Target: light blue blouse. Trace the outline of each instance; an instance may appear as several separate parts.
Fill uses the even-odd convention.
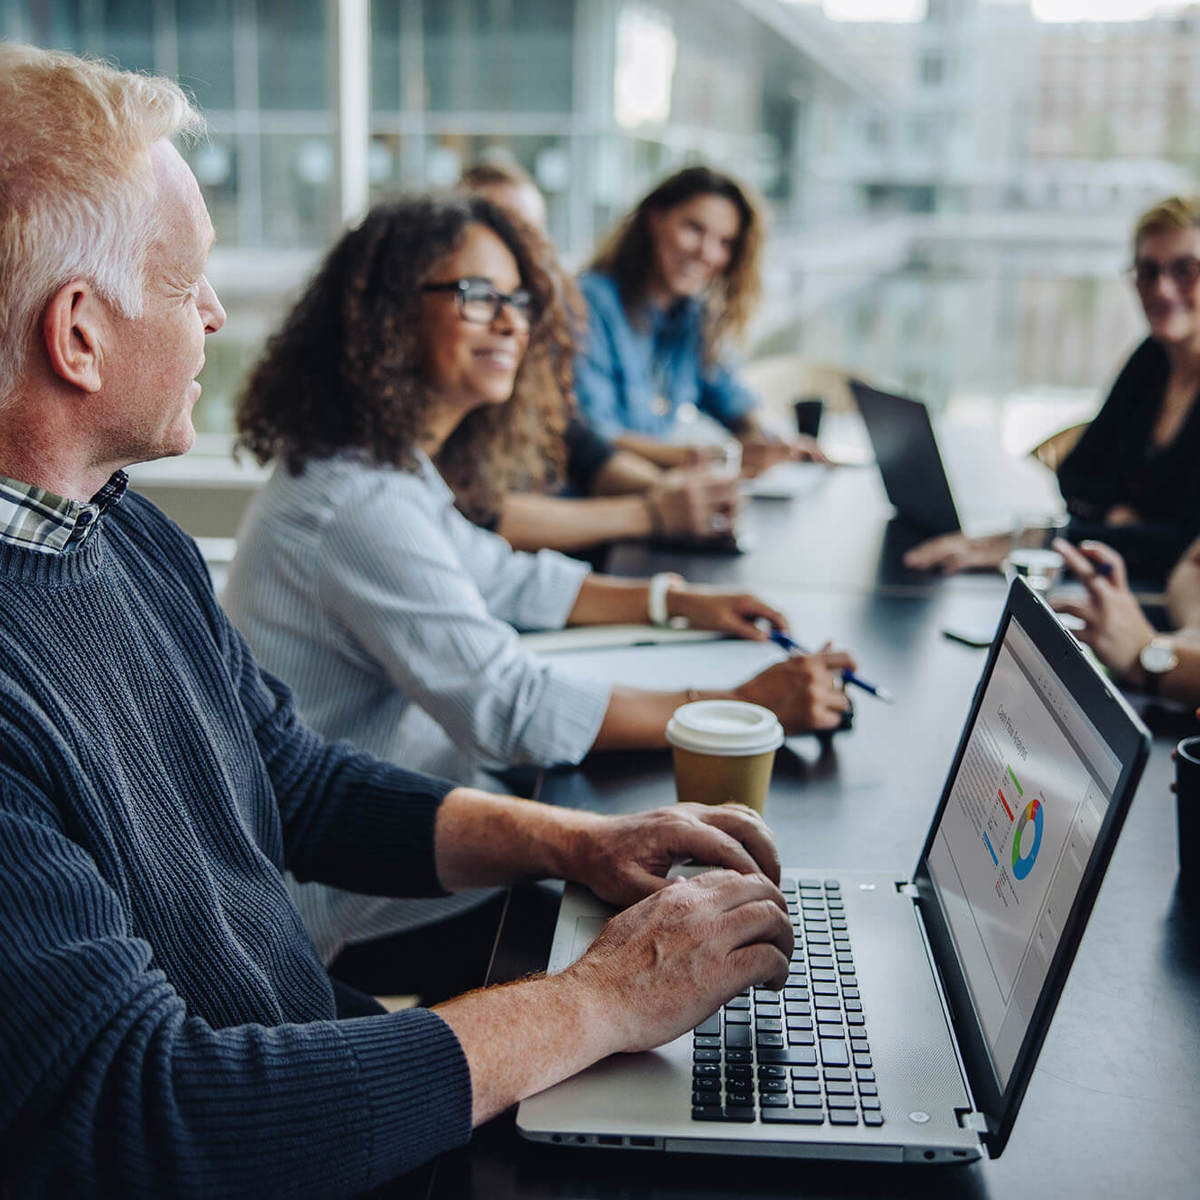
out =
[[[650,308],[645,322],[631,323],[613,278],[589,271],[578,281],[588,307],[587,339],[575,361],[575,386],[582,413],[600,433],[610,438],[628,432],[664,438],[670,437],[680,406],[689,402],[730,429],[757,406],[754,397],[725,365],[705,366],[702,336],[704,311],[700,301],[683,301],[666,311]]]

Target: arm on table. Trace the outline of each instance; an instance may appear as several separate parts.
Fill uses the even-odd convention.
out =
[[[719,447],[711,445],[692,445],[669,443],[644,434],[629,432],[617,432],[613,439],[618,448],[647,459],[661,469],[687,468],[700,466],[722,458],[724,453]]]
[[[755,410],[751,410],[737,420],[733,427],[735,433],[742,446],[742,477],[753,478],[778,463],[795,461],[828,464],[829,460],[815,438],[807,435],[792,434],[785,437],[766,427]]]
[[[758,704],[774,712],[788,734],[835,729],[850,704],[839,684],[841,670],[853,670],[853,660],[843,652],[826,649],[816,654],[796,655],[771,666],[740,685],[729,689],[689,689],[683,692],[659,692],[615,687],[593,748],[599,750],[666,747],[666,726],[676,708],[687,701],[726,699]]]
[[[598,470],[592,479],[591,494],[596,497],[616,496],[649,491],[663,481],[664,470],[644,456],[627,450],[617,449]]]
[[[735,481],[701,472],[659,472],[651,489],[634,494],[578,499],[570,499],[531,494],[510,493],[504,500],[497,532],[517,550],[533,551],[541,549],[573,550],[611,541],[660,535],[699,538],[712,535],[715,530],[732,528],[740,502]]]
[[[370,492],[358,504],[342,506],[323,541],[318,597],[331,629],[346,631],[352,654],[367,657],[399,692],[427,711],[458,745],[482,762],[499,765],[526,762],[544,764],[579,761],[591,745],[608,700],[609,688],[595,681],[571,676],[519,649],[514,625],[524,629],[562,629],[589,569],[550,551],[529,555],[514,552],[504,540],[453,514],[448,525],[429,519],[418,502],[399,512],[388,491]],[[412,491],[412,480],[398,481]]]
[[[958,531],[936,536],[921,543],[906,552],[903,557],[904,566],[914,570],[932,570],[951,575],[960,571],[999,568],[1010,548],[1010,537],[1007,533],[977,536],[970,536]]]
[[[778,889],[779,863],[770,834],[755,813],[737,806],[709,807],[688,805],[625,817],[605,817],[526,802],[519,803],[459,788],[445,800],[437,826],[438,872],[450,887],[509,882],[535,873],[581,881],[610,903],[634,905],[614,918],[587,954],[563,973],[469,993],[435,1009],[458,1036],[471,1069],[475,1124],[613,1053],[650,1048],[681,1034],[751,982],[783,983],[792,938]],[[665,876],[672,864],[690,859],[726,868],[667,885]]]
[[[773,665],[738,686],[720,690],[652,691],[615,686],[593,747],[597,749],[652,748],[666,746],[665,728],[674,710],[689,699],[734,699],[760,704],[774,711],[788,733],[836,728],[849,704],[838,685],[838,671],[855,668],[851,657],[827,647],[817,654],[797,655]],[[685,617],[693,628],[716,630],[749,640],[764,641],[768,636],[757,623],[764,620],[779,629],[787,629],[786,617],[753,596],[745,593],[726,593],[683,583],[669,586],[666,599],[668,615]],[[592,574],[584,581],[568,624],[638,623],[645,620],[648,600],[648,582]]]

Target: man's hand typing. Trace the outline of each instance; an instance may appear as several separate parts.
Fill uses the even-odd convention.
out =
[[[729,870],[714,870],[689,878],[679,878],[614,917],[582,958],[564,973],[596,1004],[595,1027],[608,1033],[608,1052],[630,1052],[654,1048],[686,1032],[747,986],[762,983],[780,989],[786,980],[793,937],[784,897],[776,886],[760,874],[742,874]]]
[[[780,866],[772,834],[757,813],[741,805],[710,806],[693,804],[679,804],[666,808],[624,816],[594,817],[580,828],[571,840],[560,872],[564,878],[585,884],[600,898],[617,905],[630,905],[667,886],[667,874],[672,866],[687,862],[722,867],[741,874],[762,874],[773,886],[779,882]]]

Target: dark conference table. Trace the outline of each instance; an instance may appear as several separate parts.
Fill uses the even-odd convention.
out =
[[[417,1195],[503,1200],[510,1197],[631,1198],[835,1196],[1074,1197],[1195,1196],[1200,1164],[1200,907],[1188,903],[1178,886],[1171,747],[1196,726],[1190,712],[1142,702],[1155,745],[1006,1151],[999,1159],[961,1167],[878,1166],[559,1148],[527,1144],[517,1136],[510,1111],[479,1130],[468,1149],[445,1156],[410,1183]],[[903,570],[897,556],[913,535],[892,521],[874,470],[835,470],[812,494],[790,501],[754,500],[742,521],[756,548],[738,558],[620,545],[608,568],[629,576],[676,569],[692,580],[753,588],[783,607],[802,641],[832,636],[855,651],[863,674],[891,688],[898,700],[892,708],[859,694],[853,729],[822,745],[815,737],[791,738],[777,760],[766,812],[787,865],[895,870],[898,880],[912,873],[986,654],[946,639],[944,628],[989,629],[1002,608],[1006,584],[998,574],[932,579]],[[612,812],[642,810],[675,799],[667,751],[594,755],[579,769],[546,773],[539,798],[557,804]],[[488,981],[507,980],[544,967],[557,906],[557,884],[513,888],[497,940]],[[679,667],[679,646],[624,650],[633,682],[661,680]],[[702,663],[703,643],[688,649]]]

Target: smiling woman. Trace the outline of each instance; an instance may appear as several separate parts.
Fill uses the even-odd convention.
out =
[[[730,343],[741,336],[759,300],[764,220],[761,207],[746,187],[729,176],[703,165],[681,169],[655,186],[618,225],[602,245],[579,284],[588,306],[588,332],[576,362],[579,402],[585,416],[605,437],[665,468],[693,465],[719,455],[712,447],[677,443],[679,410],[690,403],[741,439],[743,474],[754,474],[780,460],[823,457],[811,438],[786,438],[766,431],[759,419],[757,400],[722,359]]]
[[[541,247],[520,233],[505,211],[478,197],[410,198],[377,207],[334,248],[249,379],[237,413],[241,442],[262,463],[280,459],[296,475],[309,463],[351,451],[380,466],[412,468],[417,450],[434,457],[465,503],[485,511],[512,485],[541,486],[561,470],[563,430],[570,396],[568,324]],[[471,320],[476,305],[442,285],[475,276],[476,290],[493,288],[492,271],[504,290],[527,294],[532,326],[512,302],[493,321],[480,326]],[[473,353],[485,346],[514,358],[501,369]]]
[[[1129,275],[1147,321],[1148,335],[1122,369],[1100,411],[1057,469],[1059,486],[1072,518],[1066,535],[1075,543],[1095,538],[1120,552],[1131,575],[1141,583],[1161,582],[1200,530],[1200,475],[1195,466],[1200,449],[1200,197],[1169,197],[1145,212],[1135,226]],[[1008,536],[983,537],[954,533],[938,536],[909,551],[904,561],[912,568],[950,571],[997,566],[1008,551]]]

